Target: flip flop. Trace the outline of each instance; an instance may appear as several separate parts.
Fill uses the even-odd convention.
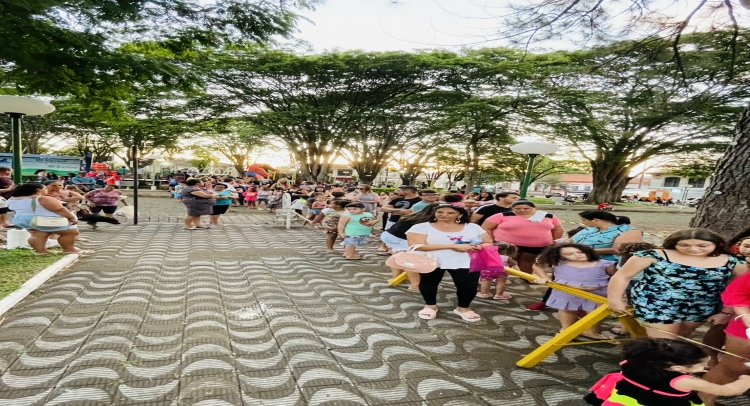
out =
[[[512,296],[509,294],[503,294],[501,295],[495,295],[493,298],[493,299],[498,300],[508,300],[512,299]]]
[[[418,316],[420,319],[429,320],[435,319],[437,314],[437,309],[424,308],[418,312]]]
[[[346,257],[343,259],[348,260],[361,260],[364,258],[360,256],[361,257],[347,258]]]
[[[477,293],[476,296],[477,298],[481,298],[485,299],[490,297],[490,295],[488,294],[481,293]]]
[[[183,227],[183,229],[188,230],[196,230],[199,228],[195,227]]]
[[[464,321],[471,322],[477,322],[481,320],[481,316],[480,316],[476,313],[475,312],[470,310],[465,312],[461,312],[454,308],[453,313],[460,316]],[[476,318],[470,317],[472,315],[477,317],[474,317]]]

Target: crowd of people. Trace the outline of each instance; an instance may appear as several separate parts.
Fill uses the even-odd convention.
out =
[[[12,169],[0,166],[0,228],[7,229],[15,228],[27,230],[29,234],[28,243],[37,255],[52,255],[57,253],[48,249],[51,246],[59,246],[64,254],[90,254],[94,251],[75,248],[75,242],[80,239],[77,224],[82,220],[94,226],[99,222],[119,223],[113,218],[119,203],[127,205],[118,186],[111,182],[104,182],[98,189],[93,177],[86,176],[86,172],[80,172],[81,178],[86,178],[88,183],[78,183],[74,181],[75,177],[60,177],[51,172],[41,170],[35,171],[39,181],[15,185],[11,179]],[[8,214],[13,211],[12,224],[8,219]]]
[[[428,320],[438,318],[437,289],[446,273],[451,276],[457,300],[452,312],[468,323],[483,319],[470,308],[475,299],[493,299],[510,306],[511,295],[504,291],[507,274],[496,267],[488,270],[475,265],[480,252],[496,254],[503,264],[537,276],[536,282],[542,284],[552,280],[606,297],[613,312],[631,313],[646,329],[649,338],[626,344],[624,355],[628,366],[586,398],[592,405],[620,397],[663,402],[638,404],[698,404],[695,399],[711,404],[716,395],[738,394],[750,387],[743,375],[750,370],[750,284],[744,257],[750,254],[750,230],[729,241],[707,229],[687,229],[670,234],[659,246],[643,241],[643,233],[630,224],[630,219],[602,209],[579,212],[582,227],[565,232],[559,219],[513,192],[468,194],[448,193],[402,185],[393,194],[375,194],[368,185],[292,184],[284,179],[266,186],[271,195],[264,208],[254,199],[257,189],[234,179],[214,179],[214,185],[228,183],[234,187],[233,204],[242,205],[242,195],[249,209],[272,210],[284,194],[289,194],[295,210],[307,208],[308,214],[300,220],[327,233],[326,251],[337,254],[336,243],[344,247],[342,255],[349,261],[363,258],[356,248],[371,243],[375,225],[383,224],[377,254],[388,256],[409,252],[429,256],[438,266],[421,273],[391,267],[394,278],[405,271],[409,280],[408,290],[419,290],[425,305],[417,317]],[[569,327],[599,304],[562,291],[549,289],[540,302],[527,306],[527,310],[557,309],[561,330]],[[581,334],[581,339],[606,339],[626,333],[621,325],[603,333],[598,325]],[[709,324],[704,340],[707,350],[679,339],[693,336],[698,327]],[[711,367],[701,380],[688,375],[705,369]],[[714,347],[735,354],[718,357]],[[183,201],[187,195],[183,187],[181,194]],[[632,354],[649,357],[646,361]],[[632,382],[647,382],[642,387]]]
[[[536,284],[553,281],[606,297],[611,311],[631,314],[645,327],[649,338],[625,346],[626,365],[619,374],[598,386],[586,400],[598,405],[618,394],[640,400],[651,397],[671,399],[677,402],[657,404],[696,404],[696,392],[709,405],[715,396],[750,388],[743,375],[750,372],[750,279],[744,258],[750,254],[750,229],[729,241],[708,229],[687,229],[670,234],[659,246],[643,241],[643,233],[631,224],[629,219],[604,210],[590,210],[579,213],[582,226],[565,232],[561,220],[513,192],[491,193],[446,193],[404,185],[392,193],[375,193],[369,185],[294,183],[285,178],[272,183],[218,176],[182,179],[171,186],[170,193],[186,207],[185,229],[194,230],[221,226],[220,217],[231,208],[275,212],[287,194],[300,222],[326,233],[326,251],[354,261],[364,258],[359,248],[380,240],[376,253],[385,257],[407,254],[429,257],[435,267],[414,272],[390,260],[393,278],[405,272],[409,280],[408,289],[420,292],[425,305],[416,316],[427,321],[439,317],[438,288],[446,273],[451,276],[457,300],[451,312],[471,324],[483,318],[470,307],[475,299],[497,300],[510,307],[512,296],[506,292],[506,265],[536,276]],[[64,206],[87,201],[91,209],[111,216],[119,194],[116,184],[86,191],[75,185],[68,187],[55,180],[12,186],[0,181],[0,193],[8,197],[8,209],[15,211],[14,224],[31,231],[30,243],[37,253],[46,254],[45,240],[55,234],[64,252],[82,252],[74,246],[77,233],[75,215]],[[561,331],[600,305],[563,291],[548,289],[541,301],[525,307],[529,310],[557,309]],[[606,339],[626,334],[622,325],[605,332],[599,325],[582,333],[580,339]],[[692,348],[679,339],[693,337],[698,327],[710,325],[703,339],[708,350]],[[694,372],[704,363],[710,368],[702,379],[675,379]],[[70,225],[38,224],[39,218],[65,218]],[[648,362],[632,354],[652,354]],[[632,384],[650,376],[644,387]],[[8,168],[0,168],[0,179],[9,174]],[[668,353],[684,354],[684,358],[668,358]],[[717,356],[719,348],[732,355]],[[648,375],[640,369],[650,364]],[[379,239],[374,229],[382,228]]]

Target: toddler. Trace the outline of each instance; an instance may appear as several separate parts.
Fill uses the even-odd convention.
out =
[[[636,340],[624,342],[622,352],[624,360],[620,363],[622,371],[606,375],[594,385],[584,399],[589,405],[631,405],[700,406],[705,404],[697,392],[711,397],[739,395],[750,389],[750,376],[742,375],[737,380],[722,385],[711,383],[695,376],[693,374],[705,372],[708,356],[696,345],[686,341],[661,338],[642,338]]]
[[[254,186],[250,186],[246,192],[244,194],[244,198],[248,209],[252,208],[256,209],[258,208],[257,204],[258,192]]]
[[[172,190],[173,198],[177,200],[182,200],[181,191],[186,185],[185,182],[178,182],[180,183],[171,188]]]
[[[318,228],[322,222],[324,217],[325,217],[322,213],[323,209],[328,208],[327,198],[324,192],[317,192],[315,198],[312,202],[310,206],[310,213],[308,219],[313,227]]]
[[[364,211],[365,207],[363,203],[351,203],[346,206],[346,212],[341,216],[338,226],[338,234],[344,239],[341,245],[345,247],[344,257],[348,260],[358,260],[363,258],[356,253],[356,247],[367,245],[372,228],[378,221],[374,219],[372,214]]]
[[[257,205],[257,210],[261,210],[260,204],[262,203],[266,205],[267,208],[269,198],[272,193],[269,186],[268,185],[264,185],[258,190]]]
[[[322,210],[325,219],[323,225],[323,226],[327,233],[326,248],[326,252],[332,253],[335,252],[334,245],[338,237],[338,225],[341,217],[346,211],[346,206],[351,203],[346,200],[334,200],[328,203],[327,208]]]
[[[513,296],[504,292],[508,274],[504,271],[489,271],[483,270],[480,274],[480,291],[476,296],[480,298],[489,298],[490,285],[494,279],[496,286],[495,294],[493,299],[500,300],[510,300]],[[495,244],[505,266],[511,267],[516,265],[516,261],[511,258],[517,254],[517,246],[503,242],[497,242]],[[491,249],[490,246],[485,249]]]
[[[544,284],[550,280],[544,268],[554,268],[555,282],[585,290],[606,297],[609,277],[615,273],[616,269],[614,261],[601,260],[592,247],[574,243],[565,243],[547,247],[539,256],[532,272],[538,277],[534,283]],[[600,305],[596,303],[558,290],[553,290],[546,302],[547,306],[558,309],[558,314],[562,329],[565,330],[578,320],[578,311],[592,312]],[[597,331],[598,325],[581,334],[585,337],[595,339],[609,339]]]
[[[282,207],[282,200],[284,193],[284,189],[281,187],[276,187],[272,193],[269,197],[267,204],[268,209],[271,213],[275,213],[277,208]]]

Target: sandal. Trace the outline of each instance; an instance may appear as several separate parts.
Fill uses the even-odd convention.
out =
[[[364,258],[361,256],[357,257],[350,258],[344,257],[344,259],[349,260],[361,260]]]
[[[493,299],[498,300],[508,300],[512,299],[512,296],[509,294],[504,293],[500,295],[494,295]]]
[[[458,309],[454,309],[452,313],[459,315],[464,321],[471,322],[477,322],[481,320],[481,316],[480,316],[476,313],[475,312],[470,310],[463,312],[459,311]]]
[[[429,320],[435,319],[437,314],[437,309],[425,308],[423,308],[423,309],[419,311],[418,316],[420,319]]]
[[[199,228],[195,227],[183,227],[183,229],[188,230],[196,230]]]
[[[477,298],[481,298],[485,299],[490,297],[490,295],[489,294],[481,293],[477,293],[476,296]]]

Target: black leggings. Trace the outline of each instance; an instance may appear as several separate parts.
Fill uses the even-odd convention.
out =
[[[479,281],[480,272],[471,272],[467,269],[444,269],[438,268],[429,273],[420,274],[420,279],[419,290],[422,295],[426,305],[436,305],[436,298],[439,285],[446,271],[450,274],[456,287],[458,303],[457,307],[468,308],[476,295]]]

